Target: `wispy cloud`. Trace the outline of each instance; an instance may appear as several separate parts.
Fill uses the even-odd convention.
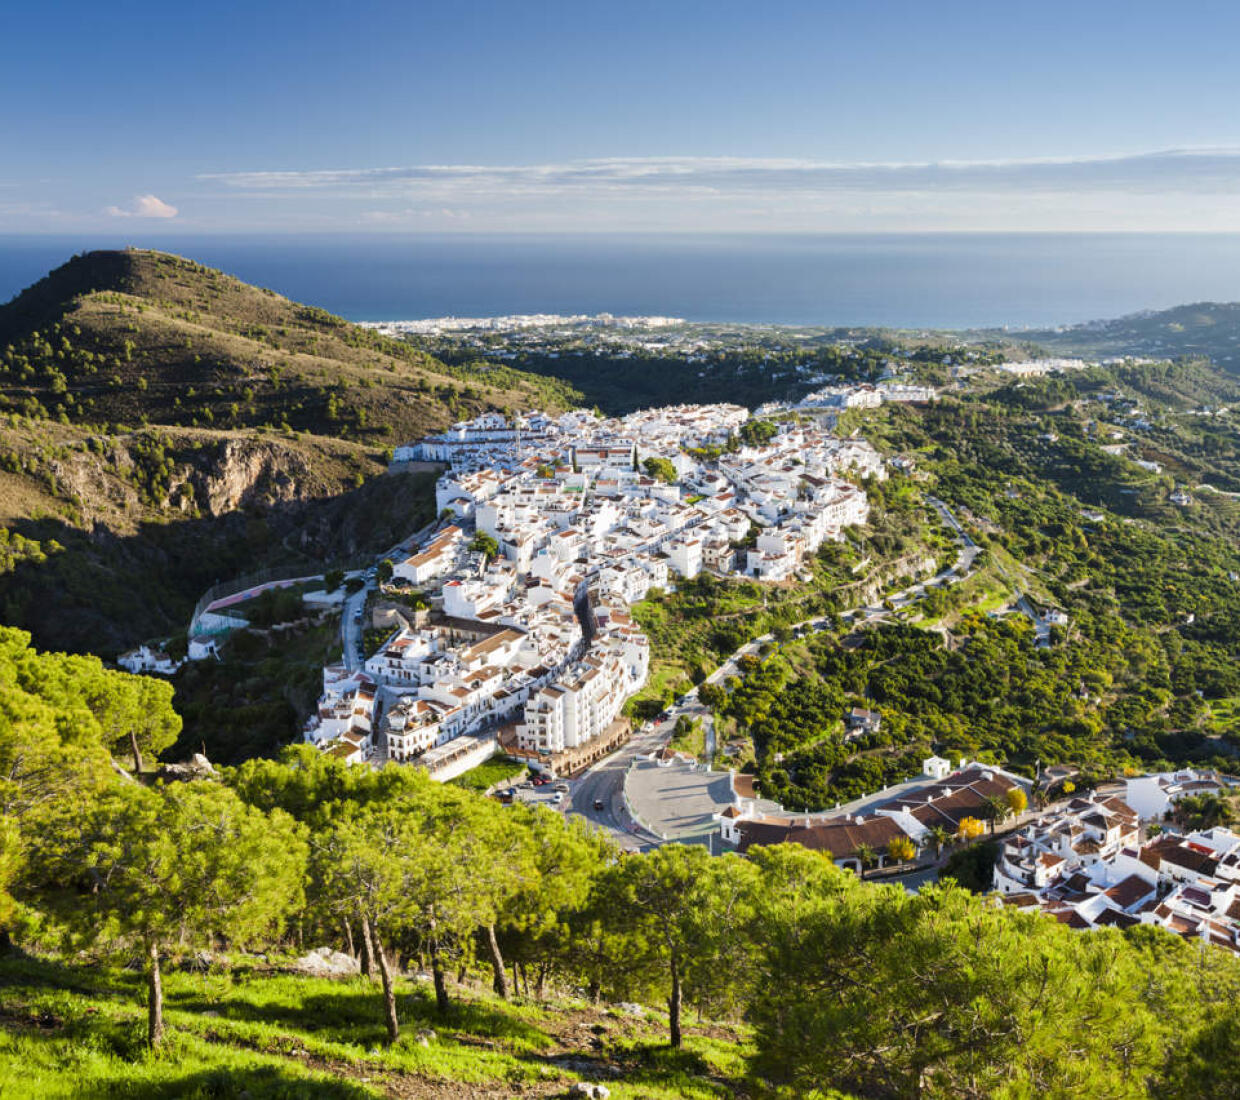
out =
[[[178,216],[178,209],[152,194],[136,195],[129,207],[125,208],[113,205],[107,207],[105,212],[112,217],[125,218],[169,219]]]
[[[526,165],[433,164],[392,167],[214,173],[199,177],[238,191],[268,194],[312,191],[372,198],[398,196],[463,197],[538,195],[675,195],[694,196],[831,194],[841,192],[1072,192],[1081,191],[1231,193],[1240,188],[1240,148],[1174,150],[1117,156],[893,163],[855,163],[777,158],[704,157],[607,158]]]

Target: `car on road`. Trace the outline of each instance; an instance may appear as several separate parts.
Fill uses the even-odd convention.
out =
[[[565,797],[563,792],[556,792],[552,799],[552,803],[558,806],[563,802]]]
[[[605,807],[604,800],[595,798],[593,801],[593,810],[600,813]]]
[[[557,792],[567,793],[570,789],[568,784],[563,782],[555,784],[553,789]]]

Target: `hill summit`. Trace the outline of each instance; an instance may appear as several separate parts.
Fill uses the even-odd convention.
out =
[[[37,417],[83,422],[241,428],[265,425],[380,444],[385,439],[410,437],[484,410],[567,405],[575,396],[564,386],[500,367],[449,367],[403,343],[178,256],[148,250],[95,251],[76,256],[0,308],[0,409]]]

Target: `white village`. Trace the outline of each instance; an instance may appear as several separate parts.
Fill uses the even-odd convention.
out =
[[[415,761],[440,779],[458,774],[498,750],[544,764],[552,774],[570,774],[615,748],[629,733],[620,708],[646,682],[650,646],[627,612],[631,603],[703,570],[776,582],[794,576],[806,555],[869,515],[861,478],[886,476],[883,460],[868,443],[793,424],[760,445],[738,444],[737,433],[750,415],[737,405],[667,407],[604,420],[580,410],[556,417],[534,414],[511,421],[491,414],[397,450],[396,459],[447,464],[436,488],[439,527],[416,551],[393,563],[386,592],[416,591],[435,615],[415,614],[395,628],[364,666],[334,665],[324,669],[324,694],[305,736],[348,761]],[[752,549],[738,550],[753,526],[760,529]]]

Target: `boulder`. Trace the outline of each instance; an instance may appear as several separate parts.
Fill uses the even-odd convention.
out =
[[[292,968],[299,972],[319,976],[351,976],[359,973],[359,962],[349,955],[324,946],[313,950],[293,963]]]

